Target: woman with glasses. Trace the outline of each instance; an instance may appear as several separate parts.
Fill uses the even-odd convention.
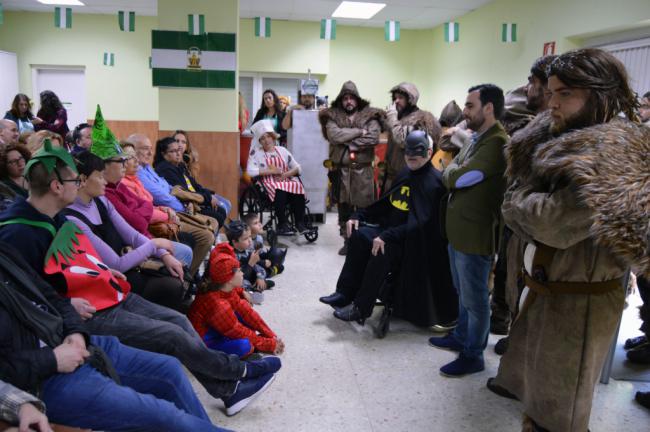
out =
[[[182,190],[194,193],[202,198],[200,205],[200,213],[212,217],[218,221],[219,225],[222,227],[227,215],[225,209],[219,205],[219,202],[213,191],[202,186],[189,172],[183,162],[181,145],[172,137],[167,137],[157,141],[154,162],[155,171],[168,182],[171,186],[179,186]],[[183,197],[179,197],[182,202]]]
[[[0,155],[0,181],[12,191],[16,196],[20,196],[24,198],[28,198],[28,185],[23,175],[24,168],[27,162],[31,157],[29,150],[25,147],[21,145],[8,145]]]

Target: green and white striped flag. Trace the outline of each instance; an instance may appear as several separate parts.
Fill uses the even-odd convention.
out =
[[[336,20],[330,19],[322,19],[321,22],[320,38],[327,40],[336,40]]]
[[[452,43],[459,41],[459,23],[455,22],[449,22],[444,24],[444,28],[445,38],[445,42]]]
[[[517,23],[502,23],[502,33],[501,38],[502,42],[507,43],[517,42]]]
[[[188,14],[188,33],[191,35],[205,35],[205,18],[203,14]]]
[[[237,59],[236,52],[236,35],[229,33],[211,33],[195,36],[185,32],[152,30],[152,77],[154,86],[165,87],[222,88],[234,89],[236,84],[235,75]]]
[[[71,28],[72,22],[72,8],[65,8],[65,11],[62,12],[61,7],[55,7],[55,27],[62,28]]]
[[[400,41],[400,21],[394,21],[390,20],[385,22],[385,41]]]
[[[3,7],[1,3],[0,4],[0,25],[2,25],[4,21]]]
[[[103,57],[103,65],[108,66],[114,66],[114,53],[104,52]]]
[[[119,27],[121,31],[135,32],[135,12],[131,11],[119,11],[118,14]]]
[[[271,19],[268,17],[255,17],[255,36],[262,38],[267,38],[271,37]]]

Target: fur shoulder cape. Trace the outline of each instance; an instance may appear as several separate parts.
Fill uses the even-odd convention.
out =
[[[319,119],[323,136],[327,140],[327,136],[326,125],[329,120],[334,121],[340,128],[349,127],[362,129],[370,120],[377,120],[383,127],[383,120],[385,117],[385,113],[383,110],[371,107],[366,104],[366,106],[355,114],[354,119],[351,123],[346,113],[343,109],[336,106],[319,111]]]
[[[506,173],[510,181],[517,179],[521,181],[546,184],[555,184],[567,181],[575,187],[582,202],[594,211],[591,232],[598,243],[610,249],[634,269],[650,276],[649,236],[650,230],[650,128],[618,117],[609,122],[565,133],[555,137],[550,133],[551,115],[547,112],[539,115],[525,128],[515,134],[511,142],[505,149],[508,166]]]

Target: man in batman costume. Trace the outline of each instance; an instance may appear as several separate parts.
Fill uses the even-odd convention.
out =
[[[430,137],[425,131],[415,130],[408,135],[405,148],[406,167],[400,172],[389,190],[370,206],[354,215],[347,224],[348,234],[350,238],[349,250],[334,293],[319,299],[335,308],[334,316],[340,320],[364,322],[372,312],[376,300],[379,296],[386,302],[388,311],[419,326],[430,326],[455,321],[458,311],[458,298],[451,279],[446,242],[441,235],[440,214],[439,208],[446,191],[442,183],[440,175],[430,163],[437,137]],[[387,325],[386,312],[379,328]],[[379,335],[383,336],[387,328],[379,329]]]

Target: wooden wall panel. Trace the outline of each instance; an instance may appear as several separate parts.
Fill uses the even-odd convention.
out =
[[[229,216],[233,218],[237,216],[238,189],[240,176],[239,157],[239,132],[216,132],[188,131],[189,139],[193,147],[198,150],[200,171],[198,182],[211,189],[230,200],[233,205],[233,210]],[[159,136],[170,136],[174,131],[160,131]]]
[[[106,120],[106,123],[118,140],[126,139],[130,135],[134,133],[142,133],[148,136],[154,144],[157,139],[159,130],[159,121],[135,121],[113,120]],[[92,124],[95,119],[89,119],[88,123]]]

